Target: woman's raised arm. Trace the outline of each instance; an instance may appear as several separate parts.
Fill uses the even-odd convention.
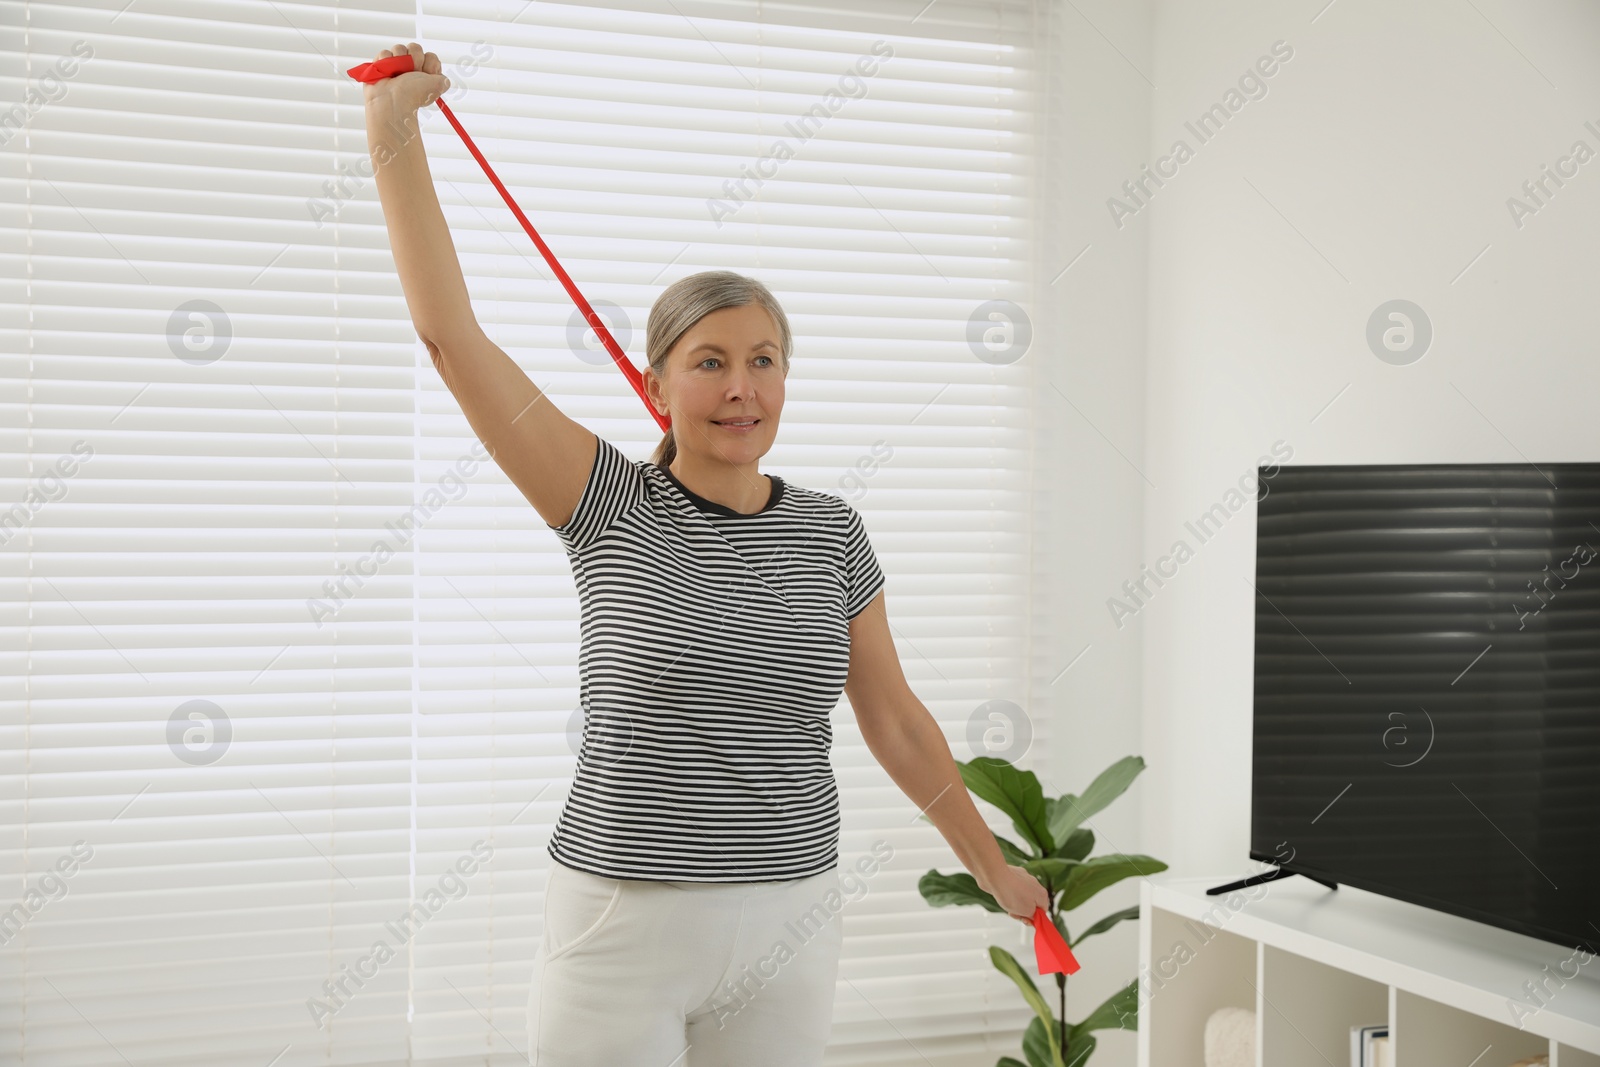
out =
[[[413,324],[439,374],[457,400],[473,430],[509,478],[550,526],[564,526],[576,508],[599,447],[595,434],[560,411],[501,348],[489,339],[475,319],[460,266],[438,199],[423,148],[417,112],[450,87],[437,56],[414,43],[380,51],[378,59],[410,51],[417,70],[364,85],[368,146],[394,259]]]

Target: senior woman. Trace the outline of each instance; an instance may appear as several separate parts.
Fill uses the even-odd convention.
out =
[[[564,414],[478,326],[416,129],[416,112],[450,87],[437,57],[414,43],[380,51],[378,59],[409,50],[417,70],[365,86],[368,141],[394,259],[415,330],[475,432],[569,555],[580,603],[580,693],[586,722],[575,777],[548,847],[552,862],[528,1007],[529,1054],[535,1067],[733,1067],[816,1067],[828,1038],[841,941],[838,901],[838,796],[829,761],[831,712],[845,693],[871,752],[916,807],[925,811],[963,864],[1011,916],[1026,924],[1049,899],[1036,877],[1006,862],[967,793],[942,732],[904,679],[886,619],[884,578],[858,513],[845,500],[759,472],[779,429],[793,344],[785,311],[762,282],[726,270],[681,277],[657,296],[647,324],[646,396],[673,426],[650,461],[636,461]]]

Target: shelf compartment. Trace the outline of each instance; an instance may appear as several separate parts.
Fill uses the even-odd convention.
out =
[[[1506,1067],[1526,1057],[1549,1053],[1552,1044],[1547,1038],[1401,990],[1396,990],[1391,1030],[1395,1067],[1459,1067],[1471,1063],[1479,1067]]]
[[[1204,1067],[1204,1035],[1206,1021],[1215,1009],[1232,1006],[1255,1011],[1256,997],[1257,944],[1253,940],[1157,907],[1150,910],[1150,937],[1140,991],[1140,1026],[1150,1031],[1150,1062],[1169,1067]]]
[[[1262,944],[1261,979],[1261,1061],[1266,1064],[1348,1063],[1350,1034],[1351,1026],[1382,1025],[1389,1023],[1389,986],[1268,944]]]

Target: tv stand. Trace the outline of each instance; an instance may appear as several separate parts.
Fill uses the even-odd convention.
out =
[[[1600,1067],[1600,960],[1566,947],[1346,885],[1335,894],[1310,881],[1278,877],[1218,896],[1206,892],[1218,879],[1180,878],[1169,872],[1141,881],[1138,1067],[1204,1067],[1203,1035],[1207,1018],[1219,1007],[1236,1006],[1256,1011],[1257,1067],[1348,1064],[1350,1026],[1388,1023],[1397,1067],[1506,1067],[1529,1055],[1548,1054],[1550,1067]],[[1541,1002],[1527,999],[1541,981],[1546,992]]]
[[[1305,872],[1288,870],[1280,865],[1270,870],[1239,880],[1205,890],[1208,895],[1218,895],[1288,877],[1299,875],[1325,886],[1332,890],[1338,890],[1338,884]]]

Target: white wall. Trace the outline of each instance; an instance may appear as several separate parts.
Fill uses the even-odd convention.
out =
[[[1216,502],[1280,439],[1293,449],[1291,463],[1591,461],[1597,459],[1595,297],[1600,290],[1600,156],[1588,160],[1536,213],[1514,223],[1506,201],[1580,142],[1600,153],[1600,5],[1574,0],[1406,0],[1310,0],[1274,4],[1158,2],[1154,20],[1154,99],[1146,159],[1153,161],[1181,137],[1197,151],[1126,225],[1150,243],[1145,459],[1143,561],[1152,564],[1180,538],[1198,550],[1124,627],[1143,638],[1143,751],[1151,766],[1143,781],[1141,847],[1185,873],[1231,875],[1255,868],[1249,861],[1254,496],[1203,546],[1183,524]],[[1380,361],[1364,340],[1368,315],[1394,297],[1414,301],[1433,322],[1432,347],[1409,366]],[[1267,83],[1267,96],[1246,103],[1209,144],[1184,128],[1280,39],[1294,50]],[[1096,604],[1115,594],[1120,574],[1106,576]]]
[[[1048,795],[1080,791],[1103,769],[1124,755],[1148,753],[1140,734],[1140,637],[1135,627],[1113,628],[1103,606],[1110,576],[1137,571],[1141,550],[1146,336],[1147,226],[1112,229],[1106,220],[1105,197],[1146,158],[1152,88],[1150,0],[1049,0],[1055,33],[1047,48],[1045,85],[1055,109],[1038,190],[1052,224],[1040,237],[1037,259],[1036,335],[1057,342],[1040,350],[1034,385],[1038,393],[1035,548],[1041,609],[1037,622],[1032,706],[1037,720],[1050,722],[1049,764],[1035,765]],[[1067,1018],[1075,1022],[1137,975],[1137,924],[1125,923],[1083,945],[1076,953],[1084,968],[1069,980]],[[1140,852],[1140,800],[1156,770],[1148,770],[1129,793],[1092,820],[1097,852]],[[1139,903],[1135,884],[1109,887],[1066,919],[1074,933],[1107,914]],[[1136,1058],[1133,1032],[1102,1031],[1092,1067],[1130,1067]],[[1053,995],[1053,977],[1040,983]]]

